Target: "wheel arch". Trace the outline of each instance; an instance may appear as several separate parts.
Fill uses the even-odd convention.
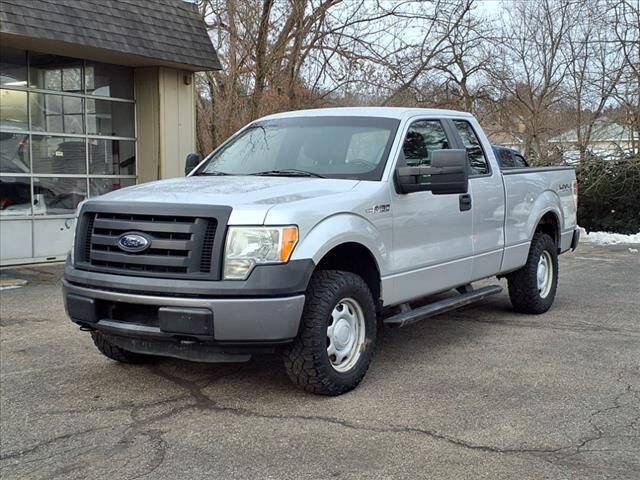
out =
[[[375,303],[378,308],[381,303],[382,293],[380,269],[375,257],[371,251],[361,243],[355,242],[345,242],[335,246],[324,255],[317,264],[315,270],[341,270],[350,272],[361,276],[371,291]]]
[[[537,223],[535,228],[534,233],[539,232],[546,233],[551,237],[558,248],[560,247],[560,236],[561,232],[560,227],[560,221],[557,212],[554,210],[548,210],[542,214]]]

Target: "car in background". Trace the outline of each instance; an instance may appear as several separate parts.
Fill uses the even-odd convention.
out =
[[[506,168],[522,168],[530,166],[523,156],[516,150],[509,148],[497,145],[491,145],[494,152],[495,157],[501,169]]]

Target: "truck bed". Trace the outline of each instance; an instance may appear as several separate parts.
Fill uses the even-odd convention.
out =
[[[501,269],[503,273],[516,269],[525,264],[533,232],[543,215],[554,215],[557,220],[560,233],[558,240],[560,251],[565,251],[570,247],[572,235],[576,225],[576,207],[573,196],[573,183],[576,178],[574,168],[566,166],[545,167],[508,168],[502,170],[505,193],[506,212],[505,219],[505,250]]]

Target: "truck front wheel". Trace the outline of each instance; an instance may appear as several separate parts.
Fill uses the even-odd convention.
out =
[[[546,312],[552,305],[555,297],[558,279],[558,257],[556,244],[550,236],[540,232],[536,232],[533,238],[528,256],[527,262],[523,267],[507,276],[509,296],[515,310],[523,313],[540,314]]]
[[[123,363],[129,363],[133,364],[148,363],[156,358],[150,355],[141,354],[123,349],[112,343],[103,333],[96,331],[92,331],[91,334],[93,341],[96,347],[102,354],[111,359]]]
[[[372,359],[376,335],[376,318],[375,307],[371,292],[366,283],[360,276],[349,272],[334,270],[322,270],[314,273],[306,294],[306,301],[297,338],[284,350],[284,362],[288,374],[295,384],[308,392],[334,396],[350,391],[358,385],[364,376]]]

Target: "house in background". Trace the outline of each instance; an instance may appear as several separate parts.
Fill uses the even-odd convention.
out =
[[[637,154],[640,139],[634,137],[633,131],[631,127],[607,118],[602,118],[595,121],[593,125],[588,146],[588,150],[593,154],[602,157],[618,157],[626,155]],[[562,154],[564,160],[568,163],[576,163],[580,161],[580,156],[576,129],[571,129],[560,135],[554,137],[549,140],[549,146]],[[586,135],[587,127],[582,127],[581,134]]]
[[[73,2],[2,0],[0,4],[0,265],[63,260],[71,245],[76,207],[84,199],[137,183],[183,175],[186,155],[196,150],[194,71],[219,69],[220,65],[203,21],[194,5],[180,0],[78,0]]]
[[[602,157],[612,157],[619,158],[620,156],[637,155],[640,147],[640,140],[629,125],[625,125],[605,117],[595,121],[592,129],[588,146],[588,151],[592,154]],[[550,138],[547,142],[550,154],[559,160],[569,164],[579,163],[580,153],[578,147],[577,133],[575,128],[571,128],[563,133]],[[501,131],[498,126],[492,131],[488,128],[488,136],[492,143],[515,149],[521,152],[523,151],[524,140],[518,135]],[[583,136],[588,128],[583,127]]]

